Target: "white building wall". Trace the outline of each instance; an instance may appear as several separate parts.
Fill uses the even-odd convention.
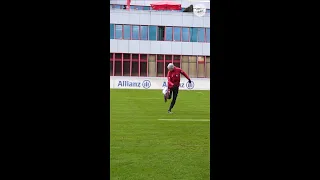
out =
[[[138,53],[145,54],[157,54],[180,55],[197,55],[210,56],[210,43],[187,42],[183,42],[161,41],[155,41],[133,40],[126,40],[110,39],[110,52],[115,53],[129,53],[140,54]]]
[[[196,16],[192,13],[151,11],[141,10],[131,10],[110,9],[110,24],[121,24],[144,25],[170,26],[199,27],[210,28],[210,15],[206,14],[205,16],[201,17]],[[126,40],[110,39],[110,52],[115,53],[135,53],[152,54],[156,54],[195,55],[199,55],[210,56],[210,43],[190,42],[157,41],[133,40]],[[152,1],[136,0],[138,1],[132,0],[132,5],[147,5]],[[126,0],[111,0],[111,4],[126,4]]]
[[[205,0],[170,0],[176,2],[177,2],[181,4],[182,8],[186,8],[192,4],[198,4],[200,3],[206,6],[207,9],[210,9],[210,2],[211,1],[207,0],[207,2],[200,2]],[[149,4],[160,1],[162,0],[131,0],[131,5],[149,6],[151,5]],[[127,0],[110,0],[110,4],[126,4]]]
[[[149,25],[170,26],[174,26],[197,27],[203,27],[210,28],[210,15],[206,14],[205,16],[201,17],[196,16],[192,13],[180,12],[169,12],[138,10],[130,10],[110,9],[110,23],[115,24],[122,24],[145,25]]]

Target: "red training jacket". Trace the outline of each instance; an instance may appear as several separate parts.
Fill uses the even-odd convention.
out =
[[[167,77],[168,79],[168,89],[171,89],[174,85],[179,87],[180,85],[180,74],[184,75],[188,80],[190,80],[189,76],[181,69],[177,67],[174,67],[173,71],[168,71]]]

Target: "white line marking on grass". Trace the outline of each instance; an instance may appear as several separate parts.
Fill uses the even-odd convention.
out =
[[[210,119],[159,119],[157,120],[166,121],[210,121]]]
[[[143,99],[141,100],[146,99],[162,99],[160,98],[137,98],[131,97],[127,97],[127,99]]]

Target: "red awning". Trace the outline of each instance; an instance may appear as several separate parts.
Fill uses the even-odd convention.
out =
[[[166,0],[162,0],[164,1],[161,1],[150,4],[153,10],[181,10],[181,4],[174,2]]]

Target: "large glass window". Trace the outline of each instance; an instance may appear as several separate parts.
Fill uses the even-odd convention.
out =
[[[131,33],[130,30],[130,25],[124,25],[124,29],[123,27],[124,31],[124,38],[122,39],[130,40]]]
[[[116,25],[116,33],[115,31],[116,35],[116,39],[122,39],[122,25]]]
[[[205,28],[198,28],[198,42],[205,42]]]
[[[165,27],[166,40],[168,41],[172,41],[173,40],[173,36],[172,38],[173,34],[173,28],[171,27]]]
[[[110,76],[113,76],[113,61],[114,63],[113,53],[110,53]]]
[[[164,76],[167,76],[168,72],[168,68],[167,67],[169,63],[173,63],[173,59],[172,61],[173,56],[171,55],[165,55],[165,66],[164,70],[165,68],[165,72]]]
[[[118,53],[116,53],[115,56],[115,70],[114,75],[117,76],[122,76],[122,54]]]
[[[179,55],[174,55],[173,58],[173,62],[174,66],[181,68],[180,67],[180,62],[181,56]]]
[[[140,29],[140,34],[141,32],[140,39],[143,40],[148,40],[148,26],[141,26]]]
[[[157,27],[155,26],[149,26],[149,40],[156,40],[157,38],[156,39],[157,36],[157,32],[156,34],[157,30]]]
[[[130,64],[131,54],[124,53],[123,56],[123,76],[130,76]]]
[[[135,9],[137,7],[134,5],[130,5],[130,9]]]
[[[174,41],[181,41],[181,27],[174,27]]]
[[[148,61],[147,58],[148,56],[145,54],[140,54],[140,76],[146,76],[148,75],[147,70],[148,70],[147,67],[148,67],[147,62]]]
[[[114,24],[110,24],[110,39],[114,39]]]
[[[139,76],[159,77],[163,77],[167,76],[168,71],[166,67],[169,63],[173,63],[177,67],[181,67],[191,78],[200,77],[198,78],[210,77],[210,56],[188,56],[161,54],[149,54],[151,55],[143,54],[116,53],[110,53],[110,76],[114,75],[117,76]]]
[[[145,61],[140,61],[140,76],[147,76],[147,62]]]
[[[190,29],[190,34],[191,38],[190,36],[190,42],[197,42],[197,36],[198,28],[193,28],[195,27],[191,28]]]
[[[189,42],[189,28],[184,27],[183,29],[182,27],[182,41]]]
[[[120,6],[121,5],[113,5],[113,8],[116,9],[121,9]]]
[[[139,26],[134,25],[133,27],[132,25],[132,39],[135,40],[139,40]]]
[[[210,44],[210,28],[206,28],[206,42],[209,42]]]
[[[139,54],[132,54],[132,67],[131,76],[139,76]]]
[[[158,38],[156,39],[159,41],[163,41],[164,39],[164,30],[165,30],[164,26],[158,26],[158,30],[157,34]]]
[[[164,61],[159,61],[161,62],[157,62],[157,76],[160,77],[164,77]]]

